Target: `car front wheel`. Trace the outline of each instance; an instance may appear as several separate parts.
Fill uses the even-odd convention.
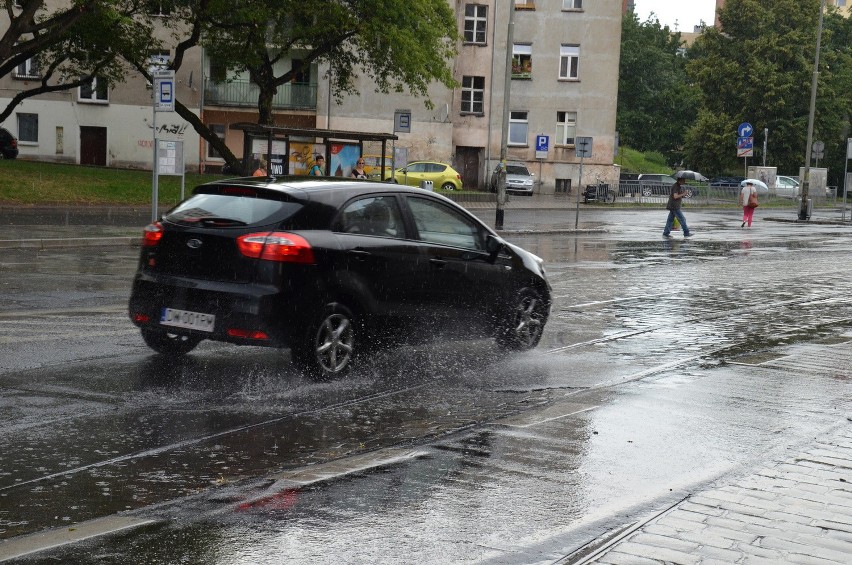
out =
[[[498,335],[497,342],[500,347],[511,350],[520,351],[532,349],[538,345],[546,322],[547,310],[546,304],[538,292],[530,288],[525,288],[519,292],[514,301],[515,305],[508,319]]]
[[[642,195],[645,197],[650,197],[654,194],[651,187],[644,187],[642,190]]]
[[[160,330],[147,329],[143,328],[141,332],[144,341],[150,348],[159,353],[169,355],[183,355],[193,350],[200,343],[201,338],[190,336],[175,334]]]
[[[351,369],[356,351],[356,330],[354,316],[346,306],[338,303],[331,303],[324,308],[322,313],[310,327],[303,344],[292,349],[293,360],[303,368],[309,375],[320,378],[331,378],[346,375]]]

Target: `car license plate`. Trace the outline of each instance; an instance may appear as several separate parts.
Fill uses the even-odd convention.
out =
[[[208,332],[214,331],[215,315],[169,308],[163,308],[161,312],[160,323],[162,325],[191,329]]]

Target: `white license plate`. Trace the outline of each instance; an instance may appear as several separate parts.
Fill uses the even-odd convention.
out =
[[[214,331],[215,315],[169,308],[163,308],[161,312],[160,323],[162,325],[191,329],[208,332]]]

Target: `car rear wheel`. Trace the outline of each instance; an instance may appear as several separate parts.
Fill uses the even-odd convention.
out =
[[[303,368],[309,375],[319,378],[331,378],[346,375],[351,369],[356,351],[356,328],[353,313],[345,306],[338,303],[331,303],[325,307],[322,313],[311,326],[302,345],[293,348],[292,352],[293,360]]]
[[[171,333],[165,331],[148,329],[142,328],[141,332],[143,339],[148,346],[155,351],[162,354],[175,355],[183,355],[193,350],[200,342],[202,338]]]
[[[514,309],[498,335],[497,342],[500,347],[511,350],[520,351],[532,349],[538,345],[541,337],[546,319],[547,311],[545,302],[537,291],[530,288],[524,288],[516,296]]]
[[[642,190],[642,195],[645,197],[651,197],[653,193],[652,188],[650,187],[644,187]]]
[[[442,190],[448,191],[452,191],[455,190],[455,186],[453,183],[449,182],[445,182],[442,186]]]

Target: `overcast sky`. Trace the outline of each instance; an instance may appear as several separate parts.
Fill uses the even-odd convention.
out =
[[[691,32],[695,26],[700,24],[702,20],[709,25],[713,24],[715,17],[715,0],[634,0],[635,11],[641,23],[647,19],[651,12],[655,13],[661,24],[668,25],[671,29],[684,32]]]

